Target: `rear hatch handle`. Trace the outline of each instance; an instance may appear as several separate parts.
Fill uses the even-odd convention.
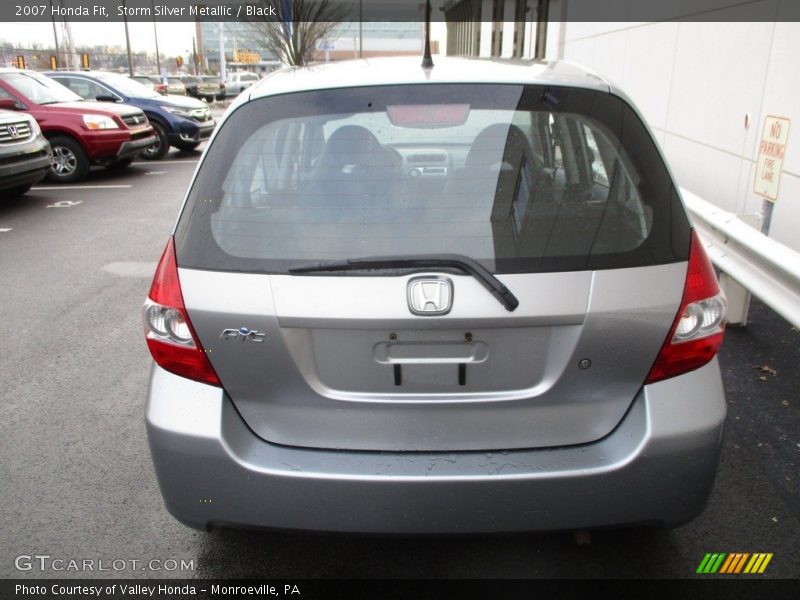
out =
[[[493,274],[476,260],[466,256],[455,254],[443,254],[439,255],[418,255],[394,257],[390,256],[357,258],[333,261],[323,261],[298,265],[287,270],[291,274],[296,274],[339,271],[381,269],[436,268],[450,268],[457,269],[474,277],[510,312],[515,310],[519,304],[518,300],[510,290]]]

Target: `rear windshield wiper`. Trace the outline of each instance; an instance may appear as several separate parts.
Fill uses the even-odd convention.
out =
[[[455,268],[474,277],[509,311],[515,310],[520,302],[512,293],[497,277],[475,260],[466,256],[454,254],[443,254],[441,255],[417,255],[397,257],[390,256],[358,258],[333,261],[323,261],[299,265],[287,270],[292,274],[355,270],[411,268]]]

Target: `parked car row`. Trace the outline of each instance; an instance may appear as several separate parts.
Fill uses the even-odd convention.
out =
[[[116,170],[125,168],[139,155],[146,159],[163,159],[171,145],[183,151],[191,151],[210,136],[215,126],[209,107],[200,100],[177,95],[163,95],[141,83],[123,75],[98,71],[52,71],[43,73],[2,67],[0,71],[0,187],[6,194],[20,195],[44,177],[62,183],[81,181],[94,164]]]
[[[201,99],[208,101],[219,100],[223,100],[225,96],[224,90],[224,86],[218,77],[208,76],[186,76],[180,77],[185,87],[186,95]]]
[[[236,96],[260,80],[256,73],[244,71],[229,73],[224,81],[214,76],[196,76],[192,75],[167,77],[165,82],[163,77],[156,75],[134,75],[133,79],[160,94],[164,95],[173,94],[190,96],[208,101],[221,100],[228,96]]]
[[[156,92],[163,95],[168,93],[168,85],[162,81],[162,78],[156,75],[136,75],[131,78]]]
[[[192,151],[203,141],[209,137],[215,126],[209,107],[200,100],[176,95],[161,95],[121,74],[105,72],[81,71],[72,72],[60,71],[45,72],[53,79],[79,95],[84,99],[124,103],[141,109],[147,117],[158,139],[142,153],[142,157],[148,159],[159,159],[166,155],[171,145],[183,151]]]
[[[132,78],[162,95],[186,95],[186,88],[181,77],[177,76],[168,76],[165,81],[161,76],[155,75],[136,75]]]

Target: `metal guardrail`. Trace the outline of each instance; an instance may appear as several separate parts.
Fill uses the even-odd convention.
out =
[[[681,194],[711,260],[718,269],[759,298],[796,327],[800,329],[800,253],[793,250],[761,233],[741,220],[733,213],[724,210],[682,188]]]

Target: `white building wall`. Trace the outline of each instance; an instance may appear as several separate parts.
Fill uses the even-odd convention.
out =
[[[503,32],[501,57],[505,58],[509,58],[513,56],[513,52],[515,23],[515,4],[514,0],[505,0],[503,9]]]
[[[742,22],[764,13],[775,14],[778,0],[767,0],[736,7],[736,0],[716,0],[715,6],[728,5],[707,16],[711,22],[605,23],[549,23],[547,57],[577,61],[610,79],[630,95],[653,130],[666,155],[679,184],[727,210],[742,214],[761,214],[765,200],[753,192],[759,143],[766,114],[790,118],[791,123],[778,199],[774,207],[769,235],[800,252],[800,59],[800,23]],[[551,12],[551,20],[560,14]]]
[[[481,6],[481,15],[482,15],[480,35],[480,43],[479,56],[483,57],[487,57],[491,56],[492,46],[491,48],[492,25],[491,17],[492,13],[492,0],[483,0]]]

